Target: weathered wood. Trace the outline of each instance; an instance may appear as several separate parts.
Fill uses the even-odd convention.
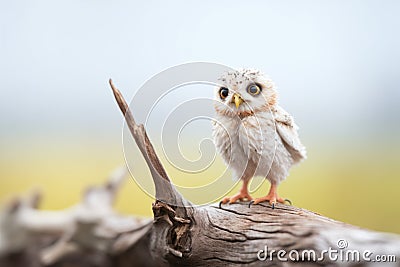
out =
[[[65,211],[53,212],[40,211],[36,209],[38,199],[35,195],[23,201],[17,200],[7,205],[0,217],[0,266],[119,266],[123,267],[140,266],[271,266],[368,266],[377,266],[377,262],[364,260],[366,251],[371,260],[380,255],[397,262],[387,262],[384,266],[399,266],[400,256],[400,239],[398,235],[375,232],[339,222],[300,208],[279,204],[272,210],[269,204],[263,203],[249,207],[246,203],[223,205],[219,209],[218,204],[199,207],[193,205],[183,198],[175,188],[162,165],[142,125],[137,125],[123,97],[110,80],[114,94],[131,132],[147,163],[156,187],[156,200],[153,206],[154,220],[148,220],[120,215],[112,210],[111,204],[122,180],[121,174],[112,176],[104,186],[93,188],[87,191],[81,204]],[[334,260],[329,254],[335,250],[338,259]]]
[[[61,211],[46,211],[38,210],[39,194],[35,193],[24,199],[16,199],[4,208],[0,215],[0,266],[58,266],[59,262],[73,262],[77,260],[82,260],[82,266],[86,266],[90,262],[106,262],[111,255],[121,254],[136,244],[149,230],[152,226],[152,220],[128,216],[122,216],[113,210],[112,205],[118,191],[127,175],[126,167],[119,169],[112,174],[103,186],[90,186],[85,192],[81,203]],[[107,266],[98,264],[94,266]]]
[[[279,205],[274,210],[268,205],[262,204],[250,207],[242,203],[219,207],[215,205],[203,207],[194,207],[182,200],[183,206],[173,206],[158,200],[166,198],[169,190],[175,199],[183,199],[181,195],[177,192],[167,176],[148,138],[143,126],[137,126],[129,109],[122,96],[110,80],[110,84],[123,113],[133,136],[141,150],[148,162],[156,162],[155,166],[148,165],[150,169],[162,169],[163,179],[152,171],[153,179],[156,185],[156,194],[157,200],[153,206],[153,211],[155,219],[151,233],[150,249],[157,265],[195,265],[199,266],[220,265],[246,265],[263,266],[271,264],[278,264],[293,265],[289,262],[282,262],[276,257],[272,257],[267,262],[261,261],[258,253],[266,247],[271,251],[284,250],[287,254],[291,251],[301,252],[305,250],[313,250],[318,257],[325,250],[340,250],[338,242],[342,241],[348,245],[350,249],[360,252],[370,251],[376,254],[400,256],[400,236],[391,235],[373,232],[335,221],[311,212],[291,206]],[[322,265],[358,265],[360,262],[352,262],[334,261],[327,257],[321,263],[311,258],[308,263]],[[142,131],[135,131],[135,127],[139,127]],[[166,181],[160,184],[160,180]]]
[[[178,204],[180,206],[190,206],[190,203],[183,198],[176,190],[172,184],[153,147],[142,124],[138,125],[135,121],[132,113],[130,110],[128,105],[118,89],[114,85],[110,78],[109,83],[113,91],[116,100],[119,106],[121,111],[125,117],[126,122],[134,139],[147,163],[151,173],[156,190],[156,198],[162,202]]]

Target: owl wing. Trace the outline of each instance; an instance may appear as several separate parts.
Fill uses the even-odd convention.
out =
[[[299,162],[306,158],[306,150],[304,146],[301,142],[298,135],[298,126],[294,122],[292,116],[282,108],[279,106],[275,106],[272,110],[275,119],[276,129],[278,134],[282,140],[286,148],[290,153],[295,163]]]

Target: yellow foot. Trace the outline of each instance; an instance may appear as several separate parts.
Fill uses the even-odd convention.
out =
[[[284,199],[280,197],[275,193],[269,193],[267,196],[255,199],[251,201],[250,200],[249,207],[253,204],[257,204],[263,202],[268,201],[272,208],[273,209],[275,208],[275,204],[278,202],[283,204],[286,202],[287,202],[291,205],[292,205],[291,201],[288,199]]]
[[[248,192],[240,192],[235,195],[231,197],[225,197],[221,202],[220,200],[219,206],[221,209],[221,204],[225,204],[227,203],[231,204],[236,202],[237,200],[242,201],[245,199],[250,200],[252,200],[253,199]]]

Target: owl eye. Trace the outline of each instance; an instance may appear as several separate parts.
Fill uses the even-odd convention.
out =
[[[229,89],[225,87],[221,87],[219,93],[221,99],[225,99],[229,94]]]
[[[258,85],[254,84],[253,84],[249,86],[248,85],[247,92],[250,94],[254,96],[260,94],[261,90],[261,89]]]

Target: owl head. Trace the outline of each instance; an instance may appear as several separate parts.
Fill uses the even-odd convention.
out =
[[[277,94],[274,83],[262,73],[260,71],[252,69],[240,69],[226,72],[218,79],[219,83],[219,87],[216,88],[216,94],[215,96],[218,103],[215,107],[217,112],[229,115],[234,115],[253,114],[262,111],[266,111],[277,103]]]

